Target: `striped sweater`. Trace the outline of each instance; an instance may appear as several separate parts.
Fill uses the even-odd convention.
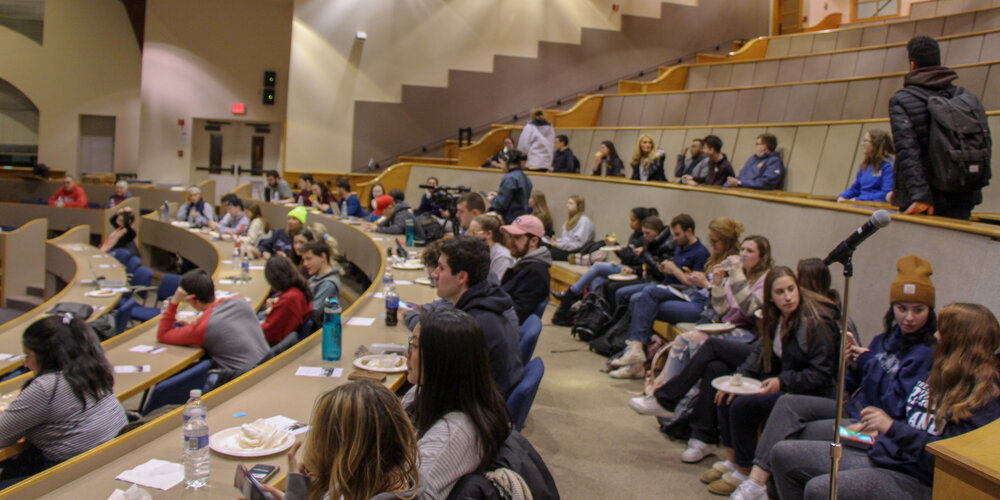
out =
[[[40,449],[47,460],[60,462],[91,449],[116,437],[127,421],[124,409],[113,393],[109,393],[97,401],[88,398],[84,406],[74,393],[69,383],[60,372],[42,374],[32,380],[6,410],[0,413],[0,446],[9,446],[23,437],[31,444]]]

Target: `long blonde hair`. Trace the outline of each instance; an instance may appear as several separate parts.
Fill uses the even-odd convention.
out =
[[[369,381],[354,381],[320,395],[313,412],[312,429],[309,434],[303,464],[314,476],[309,487],[309,500],[319,500],[326,496],[331,499],[367,500],[380,493],[413,490],[419,488],[417,439],[409,419],[396,396],[383,386]]]
[[[927,382],[929,389],[928,408],[933,409],[935,421],[942,424],[946,421],[956,423],[969,417],[974,410],[986,405],[991,400],[1000,396],[1000,376],[996,351],[1000,343],[1000,325],[990,310],[980,304],[954,303],[943,308],[938,315],[938,328],[940,339],[934,351],[934,362]]]
[[[649,160],[656,156],[656,147],[655,142],[652,137],[647,134],[641,134],[638,139],[632,161],[632,165],[641,166],[641,160],[645,159]],[[647,138],[648,138],[652,144],[651,150],[647,154],[643,154],[641,150],[641,142]]]
[[[713,252],[704,266],[705,271],[709,271],[728,257],[732,255],[738,255],[740,252],[740,237],[744,229],[742,224],[736,221],[723,217],[719,217],[710,221],[708,227],[709,231],[713,232],[724,242],[725,246],[724,250],[720,253]]]
[[[874,174],[880,171],[882,164],[894,154],[894,145],[890,134],[884,130],[880,129],[871,129],[866,132],[870,136],[872,147],[872,151],[871,155],[866,155],[861,166],[862,170],[866,165],[870,165]]]
[[[575,213],[569,215],[569,217],[565,225],[565,230],[570,230],[574,228],[579,221],[585,210],[585,205],[584,198],[579,195],[571,195],[569,198],[575,202],[577,209]]]

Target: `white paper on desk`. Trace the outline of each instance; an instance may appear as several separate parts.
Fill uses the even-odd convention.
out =
[[[14,361],[18,360],[23,356],[19,355],[3,353],[0,353],[0,361]]]
[[[236,294],[236,292],[217,290],[216,289],[215,294],[216,298],[218,299],[222,298],[226,298]],[[221,284],[221,279],[220,282]]]
[[[341,368],[328,368],[318,367],[300,366],[297,370],[295,374],[297,376],[326,377],[337,378],[341,377],[343,369]]]
[[[224,264],[232,264],[232,260],[222,260],[221,263]]]
[[[375,318],[357,317],[353,317],[347,321],[347,325],[354,326],[370,326],[375,323]]]
[[[92,258],[98,259],[105,258],[109,258],[110,256],[106,254],[100,254],[92,256]]]
[[[378,241],[390,241],[391,239],[392,238],[380,237],[374,237],[373,240]]]
[[[310,427],[308,424],[280,415],[268,418],[263,420],[279,428],[287,431],[294,436],[308,431]],[[341,370],[339,367],[335,370]]]
[[[134,484],[126,490],[116,489],[108,499],[109,500],[151,500],[152,498],[148,492],[137,485]]]
[[[154,354],[158,354],[165,351],[167,347],[163,346],[158,348],[154,346],[142,344],[140,344],[128,349],[132,352]]]
[[[97,267],[104,268],[111,268],[118,267],[114,264],[101,264]]]
[[[250,265],[249,268],[251,270],[264,270],[266,266],[262,265]]]
[[[381,292],[377,292],[372,296],[376,299],[384,299],[384,294]]]
[[[405,280],[397,280],[394,282],[398,285],[410,285],[414,284],[413,281]]]
[[[146,373],[151,372],[151,365],[118,365],[114,367],[114,373]]]
[[[125,293],[129,292],[129,288],[127,287],[118,287],[116,288],[103,288],[100,290],[107,290],[116,293]]]
[[[155,459],[151,460],[130,470],[127,470],[117,476],[115,479],[161,490],[166,490],[171,488],[182,482],[184,478],[184,468],[182,464]]]
[[[236,283],[235,280],[229,279],[222,279],[218,280],[219,285],[220,284],[234,284]]]

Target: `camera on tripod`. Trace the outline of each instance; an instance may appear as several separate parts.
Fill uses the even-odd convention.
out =
[[[417,187],[425,189],[431,190],[430,198],[432,203],[454,215],[458,200],[463,193],[470,192],[471,188],[464,186],[450,187],[452,186],[435,186],[426,184],[422,184]]]

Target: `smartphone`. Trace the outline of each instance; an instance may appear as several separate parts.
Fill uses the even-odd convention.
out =
[[[839,429],[839,434],[845,445],[852,446],[857,448],[866,449],[870,448],[874,444],[874,439],[870,436],[856,431],[850,430],[842,426]]]
[[[234,481],[234,485],[242,494],[248,500],[273,500],[272,494],[264,490],[260,482],[248,471],[244,465],[238,463]]]
[[[256,464],[248,471],[259,483],[265,483],[271,479],[271,478],[278,469],[278,467],[264,464]]]

